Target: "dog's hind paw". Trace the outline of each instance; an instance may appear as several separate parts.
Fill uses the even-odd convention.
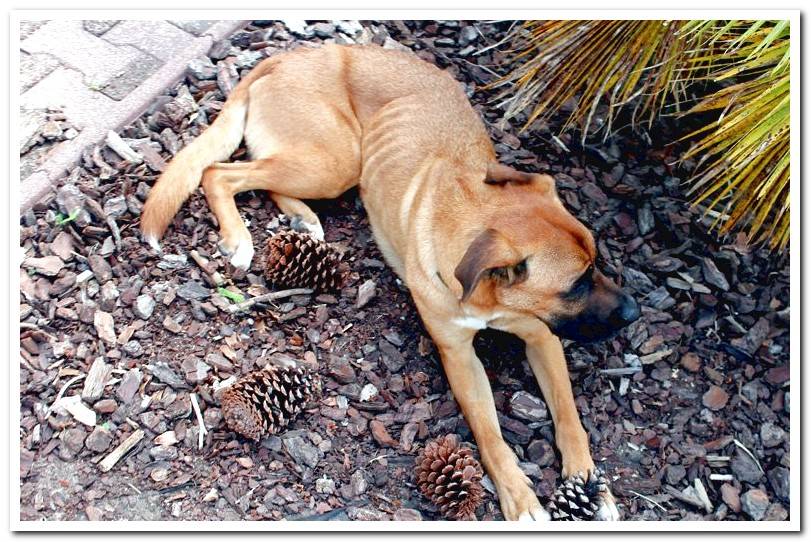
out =
[[[230,261],[233,266],[244,271],[249,269],[255,253],[252,241],[242,241],[231,256]]]
[[[295,215],[291,217],[290,226],[293,229],[300,232],[309,233],[311,236],[320,241],[324,241],[324,231],[320,223],[312,223],[305,221],[301,215]]]
[[[154,250],[159,254],[162,254],[162,250],[160,245],[158,239],[152,236],[145,236],[144,241]]]
[[[222,239],[218,244],[218,248],[221,254],[227,257],[232,265],[241,270],[246,271],[250,268],[255,252],[252,239],[249,235],[247,237],[239,239],[236,241],[229,241]]]

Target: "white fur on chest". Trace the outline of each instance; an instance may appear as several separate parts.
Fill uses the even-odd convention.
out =
[[[495,313],[485,316],[466,315],[461,317],[452,318],[452,323],[463,328],[480,330],[488,327],[492,321],[502,316],[500,313]]]
[[[463,328],[480,330],[486,328],[488,324],[488,320],[480,317],[468,316],[458,317],[453,319],[452,322],[456,325]]]

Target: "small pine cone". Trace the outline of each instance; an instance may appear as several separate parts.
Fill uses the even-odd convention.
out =
[[[268,366],[261,370],[254,371],[244,376],[223,392],[221,402],[223,416],[229,428],[245,437],[258,441],[262,436],[276,433],[283,428],[302,410],[312,397],[320,392],[320,382],[318,375],[304,368]]]
[[[558,487],[548,505],[549,511],[553,521],[593,521],[603,501],[602,494],[607,490],[608,484],[604,474],[600,469],[594,469],[586,481],[579,474],[571,477]]]
[[[457,435],[448,435],[428,443],[416,459],[416,476],[418,486],[423,495],[437,505],[444,516],[451,519],[476,519],[475,510],[482,500],[483,492],[481,481],[483,474],[482,467],[469,448],[460,447]]]
[[[335,249],[325,242],[316,239],[308,234],[290,230],[276,233],[268,240],[265,258],[265,275],[269,282],[278,287],[289,288],[309,288],[319,291],[336,291],[340,286],[343,278],[338,268],[340,256]]]

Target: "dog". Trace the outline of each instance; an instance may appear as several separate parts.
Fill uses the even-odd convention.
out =
[[[254,254],[252,239],[236,208],[234,194],[250,190],[267,190],[277,206],[316,237],[324,239],[319,219],[302,200],[335,198],[357,184],[376,242],[388,263],[409,288],[422,319],[437,348],[452,391],[474,435],[484,465],[497,490],[505,519],[539,521],[550,519],[501,434],[491,387],[471,342],[478,330],[488,327],[511,332],[525,341],[527,358],[549,408],[562,461],[562,476],[588,475],[595,467],[574,400],[560,337],[593,341],[614,333],[640,316],[637,303],[595,268],[595,244],[590,231],[563,207],[550,175],[521,172],[499,163],[483,122],[471,106],[460,84],[450,75],[411,54],[372,46],[327,45],[282,53],[262,61],[235,87],[213,124],[175,156],[152,189],[141,216],[143,238],[154,248],[184,201],[201,185],[220,229],[220,249],[236,268],[248,269]],[[607,490],[598,517],[605,520],[619,519],[614,499]],[[241,163],[225,163],[244,138],[252,161]]]

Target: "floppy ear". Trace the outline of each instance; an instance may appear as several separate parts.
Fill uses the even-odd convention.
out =
[[[521,172],[511,167],[496,162],[492,162],[488,164],[485,180],[485,184],[504,186],[508,184],[525,185],[531,185],[543,194],[548,194],[557,197],[555,181],[553,177],[544,173],[531,173]]]
[[[529,173],[520,172],[509,166],[494,162],[488,163],[485,181],[486,184],[500,185],[504,185],[508,183],[523,184],[528,184],[532,182],[534,175]]]
[[[501,286],[509,286],[526,279],[526,260],[515,250],[504,236],[494,229],[487,229],[478,235],[470,245],[454,272],[455,277],[463,287],[462,301],[466,301],[472,294],[482,280],[492,280]]]

